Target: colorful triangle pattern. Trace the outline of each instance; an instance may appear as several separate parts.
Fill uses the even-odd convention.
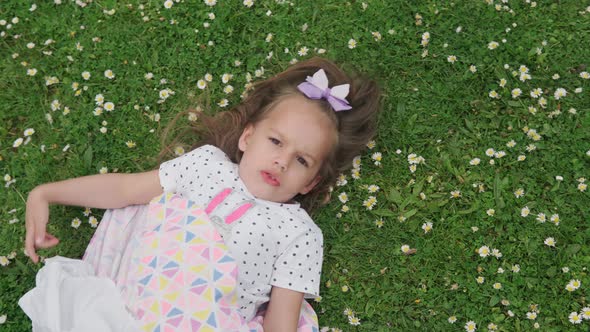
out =
[[[143,233],[139,236],[127,276],[129,292],[127,298],[130,308],[134,308],[136,318],[140,324],[142,331],[151,332],[196,331],[243,331],[262,332],[263,315],[259,315],[249,322],[244,321],[240,313],[237,298],[237,264],[207,215],[198,205],[175,194],[166,193],[150,201]],[[298,331],[308,331],[319,332],[317,317],[311,306],[304,300]],[[119,227],[124,227],[126,223],[121,222]]]
[[[164,194],[161,198],[152,200],[148,212],[147,221],[151,226],[145,228],[151,231],[144,232],[141,242],[149,245],[140,245],[137,254],[137,265],[131,273],[136,274],[131,278],[139,281],[136,308],[141,308],[136,315],[140,322],[143,331],[153,332],[180,331],[238,331],[246,325],[239,313],[237,305],[236,285],[237,265],[223,242],[210,222],[206,213],[192,202],[171,194]]]

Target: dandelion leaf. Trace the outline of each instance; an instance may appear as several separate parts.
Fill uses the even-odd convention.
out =
[[[408,211],[403,214],[406,219],[410,218],[411,217],[417,213],[418,211],[417,209],[413,209]]]
[[[388,209],[378,209],[380,210],[375,210],[372,212],[376,215],[383,217],[395,217],[396,215],[394,212]]]
[[[499,303],[500,301],[500,297],[496,295],[495,295],[490,298],[489,305],[492,307]]]
[[[92,146],[88,146],[88,148],[84,151],[83,158],[84,164],[86,168],[90,168],[92,165],[93,155],[93,151]]]
[[[400,204],[401,204],[403,200],[400,192],[395,188],[391,188],[387,197],[389,201],[393,202],[399,205]]]
[[[422,180],[417,183],[416,184],[413,189],[413,194],[416,196],[418,196],[423,189],[424,181]]]
[[[573,255],[574,255],[580,251],[581,249],[581,245],[579,244],[572,244],[568,246],[566,250],[568,254]]]

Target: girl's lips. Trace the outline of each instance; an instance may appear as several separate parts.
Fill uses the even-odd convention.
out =
[[[272,186],[279,186],[280,184],[279,180],[274,177],[271,173],[265,171],[261,171],[261,175],[264,181],[268,184]]]

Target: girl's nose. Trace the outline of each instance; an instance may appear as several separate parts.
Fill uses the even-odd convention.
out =
[[[275,159],[274,163],[278,169],[279,169],[283,172],[287,170],[288,161],[288,157],[285,155],[278,155]]]

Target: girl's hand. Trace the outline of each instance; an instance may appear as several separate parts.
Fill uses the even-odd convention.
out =
[[[158,169],[142,173],[122,174],[115,173],[94,175],[70,179],[41,185],[33,189],[29,194],[26,205],[26,228],[25,251],[34,262],[38,262],[39,258],[34,250],[49,248],[58,244],[59,240],[54,236],[46,232],[46,228],[48,221],[50,204],[57,204],[79,206],[103,209],[119,208],[134,204],[147,204],[154,197],[162,193],[162,188],[159,181]]]
[[[26,227],[25,252],[35,264],[40,260],[35,250],[49,248],[58,244],[60,240],[51,234],[46,232],[46,226],[48,222],[49,212],[49,203],[43,196],[43,192],[41,187],[37,187],[29,194],[26,205]]]

